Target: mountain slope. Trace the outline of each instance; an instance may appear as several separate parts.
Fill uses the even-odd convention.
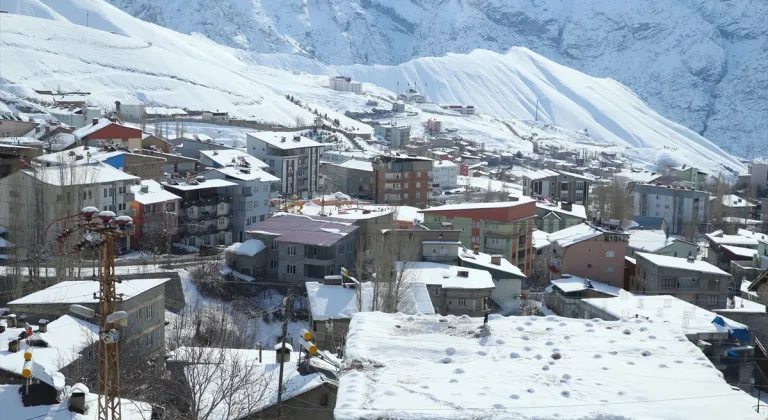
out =
[[[678,122],[711,139],[729,151],[746,157],[761,153],[768,140],[768,3],[764,0],[721,1],[717,0],[601,0],[589,1],[553,0],[300,0],[265,1],[261,0],[108,0],[115,5],[140,18],[185,33],[200,33],[219,43],[261,53],[301,53],[332,64],[395,64],[424,56],[440,56],[448,52],[467,53],[479,48],[503,52],[516,45],[525,46],[555,61],[595,76],[613,78],[630,87],[664,116]],[[61,12],[57,0],[36,0]],[[18,2],[25,0],[0,0],[0,4]],[[85,24],[83,15],[75,23]]]
[[[391,100],[398,80],[427,81],[432,101],[473,103],[482,111],[505,120],[534,118],[536,99],[540,100],[540,120],[574,130],[588,130],[591,140],[623,149],[624,153],[640,155],[651,164],[663,160],[697,165],[712,173],[745,170],[738,161],[700,136],[659,116],[627,88],[614,81],[594,78],[550,61],[528,50],[516,49],[505,55],[484,51],[438,58],[425,58],[394,66],[326,66],[318,62],[290,55],[259,55],[218,45],[205,38],[181,34],[138,20],[103,2],[98,11],[91,9],[101,22],[126,35],[113,34],[59,20],[44,20],[18,15],[0,15],[0,55],[4,58],[0,68],[1,88],[22,97],[34,96],[33,89],[56,89],[88,91],[106,107],[116,100],[135,98],[151,103],[198,109],[224,109],[236,116],[259,119],[289,125],[300,119],[311,122],[312,114],[286,100],[283,95],[292,94],[321,112],[340,119],[343,125],[370,132],[372,128],[341,116],[346,109],[363,109],[368,99],[375,98],[385,103]],[[510,132],[505,136],[504,122],[478,116],[469,118],[445,117],[479,140],[505,148],[522,141]],[[364,96],[328,90],[326,74],[349,73],[367,82]],[[69,10],[83,4],[85,0],[61,0],[71,2]],[[288,71],[263,66],[258,63],[285,67]],[[305,70],[319,75],[302,74],[297,70]],[[430,118],[429,110],[418,118]]]

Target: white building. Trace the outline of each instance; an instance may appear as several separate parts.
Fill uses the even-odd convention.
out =
[[[433,168],[433,192],[436,189],[445,190],[449,190],[457,188],[457,179],[459,172],[459,166],[453,162],[446,160],[439,160],[434,163]]]
[[[224,124],[229,123],[230,119],[228,112],[221,112],[217,110],[216,112],[208,111],[204,111],[202,114],[202,121],[217,124]]]
[[[85,106],[74,108],[64,107],[49,107],[45,110],[50,113],[56,120],[62,123],[73,127],[76,129],[83,127],[91,123],[94,119],[99,119],[104,116],[101,108],[90,106]]]
[[[369,161],[377,155],[373,152],[356,150],[324,150],[321,156],[322,161],[331,163],[340,164],[350,160]]]
[[[345,91],[352,92],[356,94],[362,94],[362,82],[353,82],[351,78],[343,76],[336,76],[330,78],[330,88],[337,91]]]
[[[754,160],[748,167],[748,173],[752,189],[757,192],[759,188],[762,192],[768,192],[768,162],[766,161]]]
[[[214,149],[212,150],[201,150],[199,160],[202,165],[213,168],[220,168],[230,166],[240,166],[248,168],[265,169],[269,168],[268,164],[248,153],[238,149],[224,149],[218,150]]]
[[[634,216],[642,216],[661,217],[666,220],[671,234],[688,234],[694,232],[699,228],[704,228],[708,221],[709,203],[709,194],[704,191],[646,184],[636,184],[634,188]]]
[[[406,102],[421,103],[426,102],[426,97],[420,93],[414,88],[410,88],[404,92],[398,95],[398,100]]]
[[[142,102],[135,100],[121,100],[115,102],[115,111],[120,118],[125,119],[140,120],[145,113],[145,106]],[[91,121],[90,119],[86,119],[86,121]]]
[[[286,195],[296,195],[302,198],[312,198],[314,192],[318,191],[320,156],[323,150],[322,144],[296,133],[270,132],[253,132],[246,135],[247,152],[269,164],[268,172],[281,179],[279,191]]]
[[[221,167],[201,173],[210,179],[222,179],[238,184],[233,189],[233,201],[231,206],[232,214],[231,220],[233,237],[235,241],[240,242],[247,240],[245,232],[252,226],[266,219],[270,212],[270,196],[273,184],[278,186],[280,179],[260,168],[256,167],[238,166]]]
[[[475,107],[472,105],[440,105],[442,109],[448,110],[452,111],[457,112],[463,115],[475,115]]]

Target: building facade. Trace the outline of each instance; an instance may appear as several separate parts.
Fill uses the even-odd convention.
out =
[[[181,198],[179,213],[179,222],[178,237],[173,241],[192,247],[227,245],[233,243],[232,206],[234,190],[237,186],[236,183],[220,179],[207,179],[204,175],[195,178],[181,179],[170,179],[162,184],[165,189]]]
[[[550,259],[552,278],[557,278],[565,274],[571,275],[612,285],[619,288],[625,288],[624,281],[625,250],[629,241],[629,235],[625,232],[584,223],[549,235],[548,239],[552,245],[552,254]]]
[[[132,150],[141,150],[143,133],[141,129],[123,125],[120,123],[104,118],[94,118],[91,123],[74,131],[73,134],[80,145],[97,146],[118,146]]]
[[[228,112],[212,111],[204,111],[202,114],[202,120],[206,122],[210,122],[216,124],[225,124],[229,123],[230,119]]]
[[[670,233],[689,236],[700,229],[706,230],[709,217],[709,194],[704,191],[676,188],[668,186],[645,184],[635,184],[634,189],[634,216],[641,216],[664,217]]]
[[[134,226],[134,233],[131,238],[131,248],[136,249],[149,249],[153,251],[161,250],[170,253],[170,242],[178,232],[178,213],[180,209],[180,197],[168,191],[158,182],[151,180],[144,180],[138,185],[132,185],[130,189],[134,198],[130,205],[133,210]]]
[[[457,179],[459,171],[458,165],[448,160],[439,160],[434,163],[433,170],[433,185],[432,183],[433,190],[449,190],[457,188]]]
[[[350,77],[340,76],[330,77],[330,88],[337,91],[343,91],[352,92],[356,94],[362,94],[362,82],[354,82]]]
[[[431,159],[410,155],[392,154],[378,156],[373,162],[373,197],[377,204],[406,205],[422,208],[426,207],[433,182],[433,163]]]
[[[321,173],[326,176],[327,180],[326,191],[331,192],[342,192],[354,198],[369,199],[372,197],[372,184],[373,168],[371,162],[351,159],[339,164],[333,164],[329,163],[321,165]]]
[[[300,198],[311,198],[318,192],[320,159],[324,146],[320,143],[295,133],[265,132],[255,132],[247,134],[246,140],[248,153],[267,163],[269,167],[268,172],[281,179],[279,190],[284,196],[291,196],[295,195]]]
[[[398,148],[402,147],[410,142],[410,126],[392,124],[378,125],[374,127],[374,135],[379,138],[391,143],[391,148]]]
[[[532,197],[542,197],[554,200],[569,202],[587,207],[589,203],[589,187],[593,180],[586,176],[559,170],[544,169],[542,170],[525,170],[521,171],[521,175],[524,195]]]

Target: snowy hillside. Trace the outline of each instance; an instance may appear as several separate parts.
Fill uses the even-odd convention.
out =
[[[468,53],[479,48],[505,52],[512,46],[524,46],[557,62],[596,76],[616,79],[634,90],[661,114],[696,131],[737,155],[748,156],[766,151],[761,146],[768,142],[768,3],[764,0],[721,1],[717,0],[604,0],[586,1],[554,0],[297,0],[266,1],[258,0],[108,0],[113,4],[142,19],[186,33],[199,33],[224,45],[265,53],[297,53],[333,64],[395,64],[426,56],[441,56],[447,52]],[[78,7],[62,10],[67,1],[41,0],[0,0],[0,9],[13,9],[14,4],[38,4],[26,7],[38,15],[62,16],[84,26],[87,15]],[[46,4],[56,11],[44,11]]]
[[[290,93],[311,107],[341,121],[342,125],[370,133],[371,127],[342,116],[344,110],[365,108],[367,99],[377,99],[385,108],[394,96],[397,80],[428,83],[429,99],[438,102],[462,102],[474,105],[491,116],[439,116],[461,134],[503,149],[529,149],[531,145],[508,129],[510,122],[533,119],[537,98],[540,102],[540,120],[570,129],[589,132],[589,141],[642,157],[650,167],[660,160],[691,164],[715,174],[746,169],[735,159],[695,133],[660,117],[626,88],[613,81],[593,78],[548,60],[525,49],[515,49],[505,55],[484,51],[438,58],[423,58],[397,66],[371,66],[331,67],[299,57],[287,55],[260,55],[222,46],[200,36],[183,35],[132,17],[102,1],[64,0],[49,3],[58,7],[48,21],[12,14],[0,15],[3,90],[25,97],[34,96],[34,89],[86,90],[105,107],[119,100],[136,98],[149,103],[195,109],[226,109],[236,116],[290,125],[298,120],[311,121],[313,114],[283,98]],[[365,81],[366,96],[328,90],[325,74],[349,73]],[[104,31],[68,23],[68,19],[80,16],[87,5],[89,24],[97,23]],[[408,122],[416,127],[432,115],[430,110],[414,109],[420,114]],[[19,0],[32,5],[38,0]],[[285,69],[269,68],[258,63]]]

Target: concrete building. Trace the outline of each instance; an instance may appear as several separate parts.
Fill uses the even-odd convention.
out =
[[[50,107],[46,107],[46,110],[59,122],[78,129],[87,125],[91,124],[94,119],[100,119],[104,117],[104,114],[102,109],[98,107],[88,106],[59,106],[55,105]]]
[[[117,146],[125,148],[132,151],[142,149],[142,142],[143,133],[140,129],[124,125],[118,122],[105,118],[98,119],[94,118],[91,123],[74,131],[73,134],[78,144],[95,147],[108,146]]]
[[[201,152],[207,150],[234,150],[241,151],[241,150],[215,142],[213,139],[206,136],[191,136],[172,139],[169,139],[169,143],[173,144],[174,151],[184,157],[196,159],[201,159]]]
[[[447,105],[443,104],[445,105],[440,105],[441,108],[452,111],[457,112],[463,115],[475,115],[475,107],[472,105]]]
[[[202,165],[211,168],[238,167],[256,169],[261,169],[265,170],[269,168],[268,164],[253,156],[239,149],[225,149],[215,150],[201,150],[199,160]]]
[[[630,236],[625,256],[634,258],[636,252],[640,252],[684,258],[697,256],[699,247],[696,243],[684,240],[678,237],[670,237],[664,231],[648,230],[634,230],[629,232]]]
[[[537,200],[536,205],[536,214],[535,221],[537,229],[549,233],[556,232],[570,227],[579,225],[587,220],[586,211],[584,205],[573,204],[569,202],[557,202]]]
[[[265,246],[263,242],[257,239],[249,239],[242,242],[236,242],[225,249],[225,262],[230,268],[241,275],[248,276],[244,279],[251,280],[258,280],[262,278],[266,272],[266,257]]]
[[[37,127],[38,123],[26,117],[11,113],[0,113],[0,137],[22,137]]]
[[[633,282],[629,286],[628,291],[649,295],[671,295],[697,306],[709,309],[725,308],[730,279],[730,274],[702,260],[697,260],[693,257],[687,258],[680,258],[636,252],[637,270]]]
[[[629,235],[625,232],[595,225],[585,223],[550,234],[547,239],[551,242],[552,255],[550,261],[550,271],[552,271],[552,278],[558,278],[566,274],[608,284],[620,288],[625,288],[624,281],[625,250],[629,240]]]
[[[465,248],[476,249],[489,254],[499,254],[516,266],[526,275],[530,274],[532,266],[532,233],[534,229],[535,203],[532,199],[523,198],[519,201],[513,202],[485,203],[472,203],[445,205],[426,209],[421,211],[424,215],[424,225],[429,229],[447,229],[461,231],[460,240]]]
[[[374,158],[377,154],[369,151],[351,150],[343,150],[325,149],[321,156],[321,160],[325,162],[337,164],[345,162],[351,159],[367,162]]]
[[[426,102],[426,97],[422,94],[415,88],[408,88],[405,92],[398,95],[398,101],[413,103],[422,103]]]
[[[216,124],[226,124],[230,122],[230,117],[228,112],[222,112],[218,111],[204,111],[202,114],[202,121],[211,123]]]
[[[327,178],[325,191],[332,192],[342,192],[354,198],[367,199],[372,198],[372,185],[373,169],[371,161],[363,161],[351,159],[339,164],[332,164],[330,163],[321,165],[321,173]]]
[[[148,149],[144,149],[141,151],[141,155],[157,157],[165,159],[165,162],[162,166],[163,174],[167,177],[181,177],[197,173],[200,165],[198,160],[195,158],[186,157],[179,154],[162,152]]]
[[[204,175],[194,178],[182,179],[172,178],[162,183],[165,189],[182,198],[179,213],[179,237],[173,241],[187,246],[198,247],[205,246],[228,245],[233,242],[232,205],[236,183],[221,179],[207,179]]]
[[[431,190],[431,186],[433,182],[433,163],[431,159],[416,156],[396,154],[378,156],[373,162],[373,197],[376,203],[383,204],[415,206],[421,208],[426,207]]]
[[[721,197],[711,197],[711,205],[722,209],[722,213],[726,220],[730,221],[734,219],[755,219],[759,220],[759,214],[757,214],[756,210],[758,206],[751,201],[733,194],[729,194]],[[720,200],[720,203],[712,203],[716,200]]]
[[[287,284],[323,280],[325,276],[339,274],[342,268],[352,268],[355,262],[356,226],[345,220],[319,216],[309,216],[286,214],[278,214],[254,226],[248,232],[249,239],[260,239],[267,248],[265,257],[268,262],[266,269],[267,275],[276,280]]]
[[[427,122],[426,127],[428,132],[433,134],[437,134],[443,132],[442,121],[436,119],[430,118]]]
[[[260,168],[251,166],[242,166],[242,161],[239,165],[229,166],[213,169],[200,173],[210,179],[226,180],[237,185],[233,189],[233,201],[231,205],[231,215],[232,229],[234,241],[241,242],[247,238],[246,232],[253,226],[269,217],[271,193],[279,183],[280,179]]]
[[[533,197],[541,197],[553,200],[570,202],[588,207],[589,201],[589,186],[593,181],[592,177],[559,170],[544,169],[538,170],[522,168],[520,169],[511,171],[514,176],[518,176],[522,180],[523,190],[523,195]]]
[[[628,293],[622,289],[611,285],[576,276],[565,275],[561,278],[556,280],[551,280],[550,285],[545,289],[544,302],[548,308],[558,315],[573,318],[580,318],[583,312],[581,299],[588,298],[597,298],[616,297],[624,295],[628,295]]]
[[[755,160],[749,164],[748,168],[749,182],[751,189],[760,195],[759,192],[768,192],[768,161]]]
[[[247,134],[246,140],[248,153],[267,163],[269,167],[268,171],[281,179],[279,191],[284,195],[289,196],[295,195],[301,198],[311,198],[318,191],[320,158],[324,146],[320,143],[295,133],[267,132],[253,132]]]
[[[634,216],[643,216],[663,217],[666,221],[671,234],[690,236],[698,230],[706,230],[709,217],[709,193],[702,191],[647,184],[635,184],[634,189]]]
[[[433,178],[432,187],[433,191],[448,190],[457,188],[457,179],[459,171],[458,165],[448,160],[440,160],[433,163]]]
[[[379,138],[389,143],[392,148],[398,148],[402,147],[410,142],[410,126],[404,125],[398,125],[393,122],[386,124],[378,125],[374,127],[374,135]]]
[[[467,315],[475,317],[482,316],[489,311],[489,301],[495,285],[489,272],[483,270],[466,267],[462,267],[432,262],[401,262],[398,263],[398,274],[406,283],[417,282],[426,284],[435,312],[442,315]]]
[[[148,249],[154,251],[158,249],[169,253],[170,242],[178,232],[178,213],[180,209],[181,197],[169,192],[158,182],[151,180],[144,180],[138,185],[131,185],[130,190],[134,198],[130,205],[133,210],[134,226],[134,233],[131,237],[131,248],[136,249]]]
[[[137,176],[142,179],[157,180],[164,178],[163,166],[167,163],[165,158],[137,153],[124,149],[119,149],[114,146],[90,146],[84,145],[57,152],[46,154],[35,158],[35,162],[47,167],[80,164],[91,164],[95,162],[102,162],[126,173]]]
[[[164,153],[171,153],[173,149],[173,145],[169,142],[164,139],[148,133],[144,133],[142,137],[142,150],[149,150],[158,151]]]
[[[145,106],[142,102],[135,100],[121,100],[115,102],[115,112],[120,118],[125,119],[137,121],[141,119],[145,114]]]
[[[340,76],[330,77],[330,88],[337,91],[343,91],[352,92],[356,94],[362,94],[362,82],[354,82],[350,77]]]
[[[731,261],[747,261],[751,262],[755,257],[759,258],[759,251],[761,247],[761,241],[766,240],[756,235],[732,235],[724,234],[722,230],[718,230],[705,235],[709,244],[709,247],[706,258],[709,263],[718,267],[723,270],[729,270]]]
[[[702,186],[705,182],[708,174],[694,167],[690,166],[683,165],[679,168],[675,168],[675,175],[680,178],[684,181],[690,183],[695,190],[701,190]],[[648,183],[653,181],[650,180],[645,182]]]

